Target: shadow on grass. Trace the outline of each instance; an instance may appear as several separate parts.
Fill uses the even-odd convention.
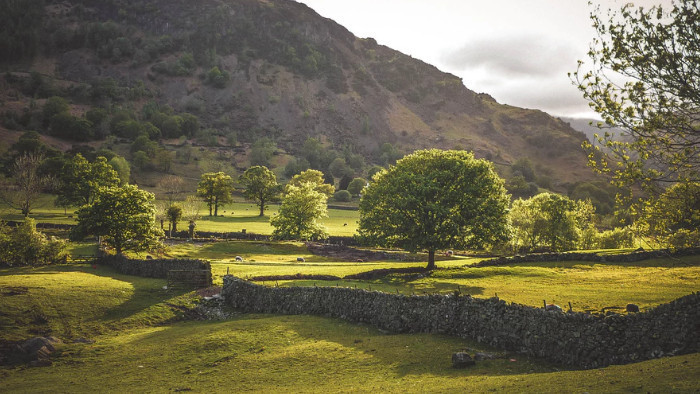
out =
[[[29,267],[6,269],[0,270],[0,276],[11,275],[47,275],[69,273],[83,273],[116,280],[130,284],[133,291],[127,300],[114,307],[107,308],[103,314],[75,322],[79,324],[86,322],[95,322],[99,324],[119,325],[119,321],[136,315],[158,304],[162,304],[171,299],[192,291],[188,289],[180,289],[166,290],[162,288],[166,283],[166,279],[156,278],[146,278],[121,274],[106,266],[93,266],[89,264],[68,264],[35,268]],[[156,314],[152,316],[143,316],[144,323],[157,323],[160,317]],[[80,308],[72,304],[71,308]],[[113,291],[122,291],[117,288]]]

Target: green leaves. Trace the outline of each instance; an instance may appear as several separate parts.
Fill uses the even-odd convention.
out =
[[[246,199],[256,202],[260,209],[260,216],[264,216],[264,210],[266,203],[277,200],[280,193],[280,188],[277,182],[275,174],[266,167],[262,166],[253,166],[246,170],[243,175],[239,178],[239,181],[245,189],[243,194]]]
[[[78,210],[78,224],[71,233],[71,239],[79,239],[87,235],[94,235],[103,237],[103,242],[113,247],[119,255],[125,250],[132,250],[136,251],[149,250],[157,246],[159,237],[163,235],[161,230],[155,227],[155,209],[153,205],[154,195],[133,185],[126,185],[122,187],[100,188],[92,203]]]
[[[444,248],[458,248],[481,247],[504,239],[506,234],[506,218],[508,199],[501,179],[497,175],[488,161],[475,159],[471,153],[460,151],[442,151],[434,149],[418,151],[401,159],[387,171],[378,173],[364,190],[360,204],[360,214],[359,237],[369,243],[382,246],[397,246],[411,251],[424,250],[433,251]]]
[[[318,221],[322,218],[327,217],[327,203],[328,195],[318,189],[318,184],[311,182],[302,182],[297,185],[291,183],[286,186],[285,195],[277,215],[270,220],[271,225],[276,228],[273,232],[273,237],[277,239],[297,239],[301,240],[322,239],[327,237],[328,235],[325,229]]]
[[[202,175],[196,191],[198,197],[202,197],[209,207],[209,216],[212,216],[212,208],[213,210],[214,216],[217,216],[219,207],[232,201],[231,193],[233,189],[233,181],[231,177],[222,172],[215,173],[206,173]]]

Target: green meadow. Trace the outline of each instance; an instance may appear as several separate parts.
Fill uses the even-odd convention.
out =
[[[49,367],[0,366],[0,392],[227,392],[236,391],[343,392],[443,392],[447,391],[572,392],[695,392],[699,391],[700,354],[693,354],[592,370],[576,370],[515,354],[508,354],[465,339],[429,334],[390,334],[365,325],[316,316],[286,316],[232,313],[227,320],[195,321],[185,312],[202,301],[195,291],[164,289],[165,280],[122,275],[106,267],[80,263],[80,257],[96,254],[96,245],[89,241],[69,244],[71,263],[57,266],[0,269],[0,341],[13,342],[39,335],[54,335],[62,340]],[[376,269],[424,267],[426,255],[414,255],[416,262],[388,260],[357,262],[311,254],[304,243],[257,241],[190,242],[170,240],[164,257],[203,258],[211,263],[216,286],[227,273],[244,278],[287,275],[334,275],[340,280],[272,280],[256,282],[267,286],[338,286],[405,294],[461,293],[484,298],[499,296],[502,300],[538,307],[545,301],[567,308],[570,301],[574,311],[599,311],[635,303],[645,310],[700,289],[700,258],[659,259],[623,264],[580,262],[526,263],[500,267],[470,267],[483,258],[462,256],[440,257],[431,276],[392,274],[376,280],[349,280],[342,277]],[[221,210],[218,218],[201,217],[196,228],[200,231],[270,233],[269,217],[277,213],[277,205],[271,205],[262,218],[253,204],[239,201]],[[332,235],[350,236],[356,231],[358,211],[330,209],[325,224]],[[497,353],[499,358],[481,362],[471,369],[457,370],[451,367],[451,353],[464,349]],[[48,207],[38,208],[33,216],[38,222],[75,223],[73,212]],[[6,212],[3,219],[22,219]],[[95,343],[81,343],[84,338]]]
[[[67,265],[0,270],[0,341],[16,341],[39,335],[53,335],[63,340],[50,367],[9,366],[0,368],[0,392],[160,392],[189,391],[199,392],[264,391],[319,392],[375,391],[398,392],[492,391],[539,392],[694,392],[700,388],[696,378],[700,372],[700,353],[592,370],[575,370],[514,354],[502,354],[497,350],[463,339],[431,334],[389,334],[365,325],[316,316],[286,316],[233,313],[229,319],[214,321],[190,321],[183,312],[201,300],[195,292],[166,290],[164,279],[143,278],[119,274],[106,267],[73,263]],[[470,268],[479,258],[457,257],[438,260],[438,270],[426,278],[397,274],[373,281],[343,280],[329,282],[308,280],[259,282],[269,286],[346,286],[412,294],[460,291],[478,297],[498,296],[505,300],[539,307],[543,299],[564,306],[571,300],[574,310],[599,309],[634,302],[646,309],[697,290],[700,283],[700,265],[697,257],[651,260],[630,264],[612,264],[579,262],[531,263],[500,267]],[[212,243],[177,243],[170,246],[168,256],[209,259],[218,284],[226,272],[242,277],[264,275],[321,274],[343,276],[375,269],[423,266],[423,262],[378,261],[358,263],[312,255],[303,243],[285,242],[232,241]],[[451,353],[462,350],[493,352],[502,356],[463,371],[451,368]],[[71,251],[75,256],[90,253],[92,244],[74,244]],[[95,343],[74,343],[78,338],[94,339]],[[244,262],[235,262],[235,256],[243,256]]]

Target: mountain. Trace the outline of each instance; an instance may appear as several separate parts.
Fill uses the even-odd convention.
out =
[[[66,140],[88,140],[94,146],[110,134],[116,134],[122,141],[134,139],[145,128],[128,122],[149,122],[159,130],[149,134],[172,140],[182,134],[190,139],[207,131],[224,151],[228,146],[238,159],[250,153],[249,146],[267,136],[276,146],[280,165],[304,153],[304,141],[313,136],[329,149],[362,155],[367,163],[381,163],[419,148],[468,149],[501,165],[502,172],[508,175],[507,166],[521,158],[529,158],[537,173],[554,181],[554,187],[594,178],[580,145],[587,137],[560,120],[540,111],[499,104],[488,94],[469,91],[459,78],[367,38],[358,38],[330,19],[323,18],[307,6],[290,0],[43,0],[15,0],[0,6],[0,21],[6,29],[0,32],[0,57],[5,75],[0,92],[3,131],[32,129]],[[90,120],[92,128],[79,136],[64,132],[39,113],[47,98],[58,95],[67,98],[72,116]],[[96,117],[94,108],[102,108],[107,115]],[[178,115],[175,126],[167,120]]]

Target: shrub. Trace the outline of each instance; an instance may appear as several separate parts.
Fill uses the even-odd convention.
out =
[[[670,248],[675,249],[683,248],[696,247],[700,245],[700,231],[698,230],[679,229],[667,238],[667,243]]]
[[[0,262],[10,266],[30,266],[45,265],[55,263],[65,263],[67,256],[66,249],[66,243],[53,237],[49,239],[42,233],[36,230],[34,219],[28,218],[24,222],[20,224],[15,228],[11,228],[4,224],[0,224]]]
[[[600,233],[598,237],[598,246],[603,249],[614,249],[632,247],[634,243],[634,237],[632,231],[628,226],[623,228],[617,228]]]
[[[346,190],[340,190],[334,194],[334,197],[335,201],[342,202],[347,202],[351,201],[351,193]]]

